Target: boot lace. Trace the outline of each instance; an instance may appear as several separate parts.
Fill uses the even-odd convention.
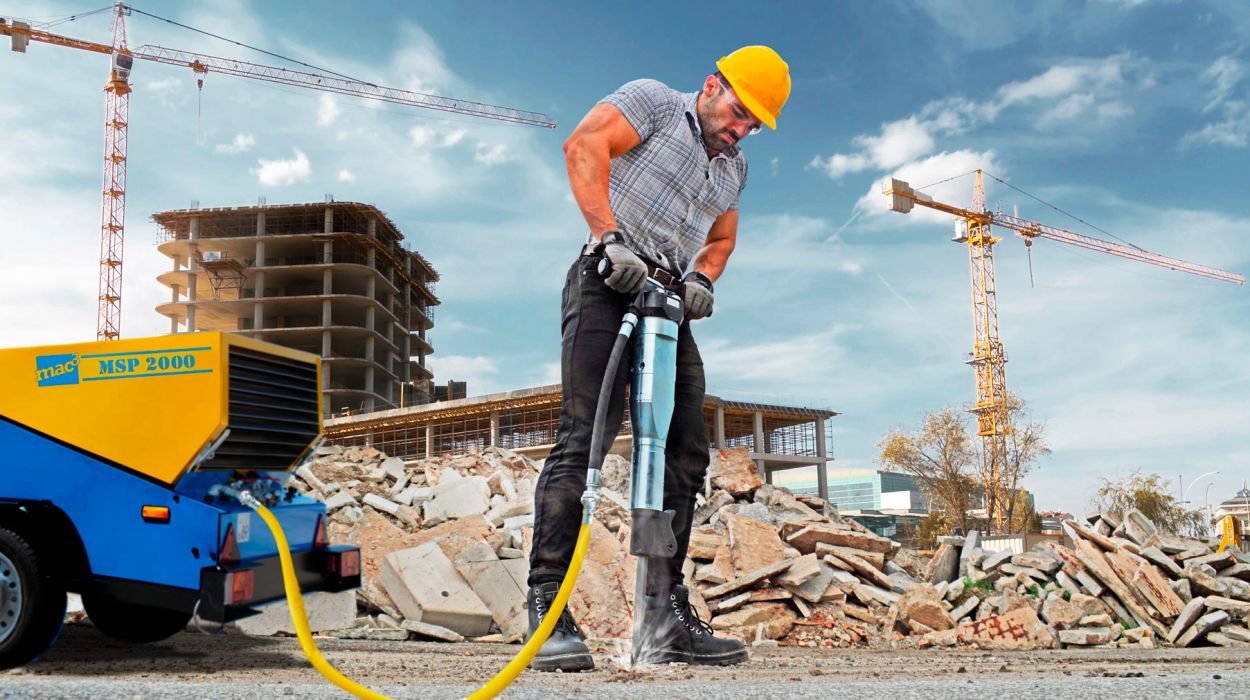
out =
[[[553,632],[560,631],[570,634],[581,636],[581,630],[571,616],[567,603],[553,629]],[[549,610],[546,598],[541,595],[535,596],[535,603],[536,613],[540,622],[544,620]]]
[[[709,623],[701,619],[689,603],[689,598],[682,599],[675,593],[669,593],[670,605],[676,617],[688,631],[698,636],[706,635],[713,636],[713,630]]]

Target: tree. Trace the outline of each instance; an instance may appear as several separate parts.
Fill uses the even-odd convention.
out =
[[[918,433],[911,435],[898,430],[892,431],[879,443],[881,463],[915,477],[931,502],[946,514],[950,524],[968,531],[970,521],[968,512],[974,505],[977,485],[975,477],[976,451],[969,437],[964,413],[954,408],[947,408],[927,414]]]
[[[1027,401],[1008,391],[1005,401],[1006,411],[1004,425],[1006,448],[1003,467],[1000,471],[1000,484],[994,485],[989,483],[991,475],[988,468],[981,473],[981,480],[988,493],[991,486],[997,486],[999,494],[1020,494],[1020,486],[1024,478],[1042,457],[1049,455],[1051,451],[1044,438],[1045,428],[1042,423],[1028,421]],[[1028,503],[1017,497],[1006,496],[1004,519],[1012,532],[1020,531],[1010,526],[1016,519],[1017,504]],[[996,522],[996,512],[991,511],[986,513],[991,522]],[[987,498],[987,512],[990,505]]]
[[[1202,509],[1187,509],[1172,493],[1167,481],[1157,474],[1144,475],[1138,470],[1127,477],[1117,480],[1101,478],[1102,483],[1092,503],[1095,510],[1111,513],[1121,518],[1127,510],[1136,509],[1148,518],[1163,532],[1174,535],[1204,537],[1207,533],[1207,522]]]
[[[921,550],[927,550],[934,549],[938,546],[937,537],[949,531],[949,520],[943,512],[933,511],[918,523],[915,529],[915,537],[912,547]]]
[[[919,431],[913,434],[898,430],[892,431],[879,443],[881,463],[915,477],[932,502],[948,514],[952,524],[966,532],[974,525],[968,513],[975,505],[978,492],[984,497],[989,530],[997,523],[1006,532],[1029,530],[1031,513],[1017,514],[1017,505],[1028,502],[1011,494],[1020,494],[1023,479],[1050,450],[1044,439],[1044,424],[1028,421],[1027,402],[1009,393],[1005,401],[1004,417],[997,422],[1004,437],[1005,454],[992,456],[998,460],[997,469],[991,460],[981,458],[982,439],[970,425],[965,411],[950,407],[926,414]]]

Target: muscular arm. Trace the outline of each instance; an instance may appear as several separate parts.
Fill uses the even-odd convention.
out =
[[[737,227],[739,219],[739,211],[735,209],[725,212],[716,219],[708,233],[703,246],[696,255],[694,262],[693,269],[706,275],[714,282],[721,276],[729,258],[735,248]]]
[[[616,229],[617,225],[610,207],[608,193],[610,160],[627,152],[640,143],[639,135],[616,107],[609,104],[599,104],[592,108],[564,143],[564,150],[571,191],[587,222],[593,237],[597,240],[604,231]]]

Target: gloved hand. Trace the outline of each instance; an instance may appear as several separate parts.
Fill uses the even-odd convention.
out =
[[[713,309],[713,285],[709,277],[700,272],[693,271],[684,276],[682,282],[682,291],[685,319],[692,321],[711,316]]]
[[[623,234],[618,231],[606,231],[601,235],[602,255],[610,264],[610,272],[604,282],[615,291],[630,295],[636,294],[642,287],[647,275],[646,265],[633,251],[628,248]]]

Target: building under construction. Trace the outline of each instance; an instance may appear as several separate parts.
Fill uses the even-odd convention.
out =
[[[227,331],[313,353],[322,357],[323,409],[327,414],[391,409],[429,402],[432,392],[432,376],[425,359],[434,351],[426,335],[432,327],[431,308],[439,303],[433,289],[439,275],[419,253],[402,247],[403,235],[384,213],[372,205],[348,202],[323,203],[164,211],[152,217],[161,228],[159,250],[173,261],[172,269],[157,278],[170,289],[170,299],[156,309],[170,319],[170,332]]]
[[[459,454],[496,445],[537,459],[545,458],[555,442],[562,400],[561,385],[546,386],[359,415],[332,418],[324,423],[327,441],[345,446],[369,445],[389,455],[412,459]],[[828,447],[828,421],[838,414],[831,410],[726,400],[709,394],[705,396],[704,413],[711,448],[746,447],[762,473],[770,482],[775,471],[814,466],[818,494],[827,497],[826,463],[831,459]],[[633,446],[627,405],[623,424],[612,445],[612,452],[628,457]]]

